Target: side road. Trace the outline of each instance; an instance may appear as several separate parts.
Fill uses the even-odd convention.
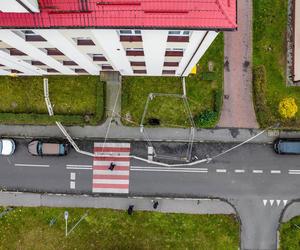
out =
[[[12,192],[0,192],[0,206],[21,206],[36,207],[40,206],[55,207],[66,207],[101,208],[108,208],[122,210],[126,210],[130,205],[134,205],[134,210],[153,211],[153,202],[154,198],[150,198],[134,197],[130,198],[122,197],[99,197],[83,195],[47,194],[13,192]],[[207,214],[235,214],[235,211],[233,207],[227,203],[218,199],[181,199],[155,198],[159,203],[156,211],[171,213]]]
[[[117,125],[113,119],[108,134],[107,130],[110,122],[107,120],[105,123],[99,126],[88,126],[82,127],[76,126],[66,127],[71,136],[76,139],[85,138],[104,138],[106,137],[113,140],[129,140],[144,141],[145,138],[139,127],[128,127]],[[254,136],[263,130],[256,129],[243,129],[233,128],[229,129],[221,128],[215,129],[197,129],[195,132],[194,141],[199,142],[242,142]],[[42,137],[64,137],[57,126],[49,126],[13,125],[0,125],[0,136],[25,138]],[[145,129],[151,141],[189,141],[190,129],[166,128],[147,128]],[[257,143],[272,143],[277,136],[284,137],[300,137],[299,131],[283,131],[271,130],[262,134],[250,142]]]

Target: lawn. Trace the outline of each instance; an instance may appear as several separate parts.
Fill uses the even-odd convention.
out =
[[[280,229],[280,249],[283,250],[299,250],[300,248],[300,216],[298,216],[285,223],[281,224]]]
[[[110,249],[114,250],[121,249],[192,249],[223,250],[238,249],[239,245],[239,224],[233,216],[219,215],[196,215],[174,214],[166,214],[154,212],[134,212],[133,216],[128,216],[126,212],[106,209],[77,209],[69,208],[69,230],[88,210],[88,215],[79,225],[67,238],[65,237],[64,208],[16,208],[0,220],[0,249],[21,249],[28,250],[41,249],[45,250],[50,249]],[[51,219],[55,219],[55,223],[50,225]]]
[[[2,76],[0,79],[0,91],[1,95],[0,108],[0,122],[11,124],[50,124],[57,120],[63,121],[66,125],[77,124],[81,125],[85,124],[97,124],[103,118],[104,102],[104,86],[97,76],[49,76],[49,93],[56,117],[50,119],[46,107],[43,94],[43,77],[14,77]]]
[[[300,107],[300,87],[286,87],[286,41],[287,19],[287,0],[254,0],[253,31],[254,41],[253,45],[254,83],[254,98],[257,117],[261,127],[266,127],[274,124],[279,121],[282,128],[290,128],[297,129],[300,125],[300,112],[297,113],[295,119],[289,120],[285,120],[281,119],[278,110],[279,102],[286,97],[294,97],[299,109]]]
[[[190,108],[197,127],[214,127],[218,120],[222,103],[223,79],[223,66],[224,46],[223,35],[221,32],[200,61],[197,66],[197,75],[186,77],[187,95]],[[180,77],[123,77],[122,88],[122,111],[123,123],[126,125],[136,126],[140,124],[147,98],[150,93],[182,94],[183,91]],[[155,118],[160,120],[160,125],[166,127],[189,127],[188,115],[181,99],[172,97],[155,97],[149,104],[148,110],[145,121],[147,126],[147,121],[151,118]],[[213,65],[209,72],[208,65]],[[130,122],[126,121],[125,118],[130,120]]]

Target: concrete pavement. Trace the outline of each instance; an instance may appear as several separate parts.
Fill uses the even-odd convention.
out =
[[[197,129],[195,132],[195,136],[194,141],[199,142],[205,141],[208,142],[241,142],[246,140],[263,130],[255,129],[240,129],[236,128],[228,129],[216,128],[218,129]],[[63,137],[63,136],[57,126],[40,126],[18,125],[13,126],[11,125],[0,125],[0,135],[4,136],[20,138]],[[147,128],[147,132],[152,141],[188,141],[190,133],[190,129],[166,128]],[[123,140],[144,141],[145,139],[139,127],[129,127],[116,125],[115,121],[112,121],[108,135],[109,138],[113,140]],[[110,125],[108,119],[105,123],[99,126],[83,126],[85,127],[74,126],[66,127],[67,130],[73,138],[105,138],[108,126]],[[259,143],[272,143],[278,136],[285,137],[300,137],[299,131],[284,131],[270,130],[270,131],[261,135],[253,140],[252,142]]]
[[[37,207],[41,206],[50,207],[69,207],[92,208],[108,208],[120,210],[126,210],[129,205],[134,205],[134,210],[153,211],[157,211],[167,213],[177,213],[200,214],[235,214],[234,208],[226,202],[218,199],[195,199],[173,198],[147,197],[99,197],[84,195],[45,194],[14,192],[0,192],[0,206],[20,206]],[[159,204],[156,210],[153,207],[153,200],[158,201]]]
[[[218,124],[219,127],[255,128],[259,127],[257,122],[253,104],[252,91],[252,0],[243,0],[238,2],[238,28],[237,32],[224,32],[224,54],[225,58],[224,63],[224,90],[223,105],[220,120]]]

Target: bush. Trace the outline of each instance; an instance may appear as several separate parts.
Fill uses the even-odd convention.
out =
[[[271,114],[266,100],[266,88],[267,90],[266,81],[266,70],[264,65],[260,65],[253,68],[253,96],[255,105],[255,109],[258,120],[262,128],[268,126],[270,119]]]
[[[216,73],[214,72],[203,72],[201,76],[201,80],[207,81],[211,81],[216,80]]]
[[[199,114],[194,117],[194,121],[197,127],[213,127],[216,122],[218,118],[218,113],[214,111],[209,110],[205,110],[205,111]]]
[[[282,118],[287,119],[293,118],[296,114],[298,110],[298,108],[294,98],[290,97],[288,98],[284,98],[279,104],[279,110],[278,110]]]

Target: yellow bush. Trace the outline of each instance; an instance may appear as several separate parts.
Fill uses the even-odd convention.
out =
[[[298,108],[294,98],[290,97],[288,98],[284,98],[279,104],[279,112],[282,117],[286,119],[293,118],[297,112],[298,110]]]

